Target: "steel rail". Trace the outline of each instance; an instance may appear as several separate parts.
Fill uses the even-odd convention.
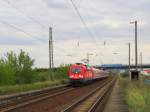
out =
[[[0,106],[4,100],[4,102],[7,100],[11,100],[16,99],[22,97],[29,96],[33,94],[35,94],[33,95],[39,94],[52,90],[54,90],[62,88],[69,86],[68,84],[66,85],[61,86],[51,87],[47,88],[33,91],[25,92],[20,93],[12,95],[0,96]]]
[[[108,86],[108,88],[105,89],[102,95],[99,95],[98,99],[94,102],[94,104],[90,107],[90,109],[88,110],[88,112],[95,112],[96,109],[97,109],[98,106],[100,106],[101,102],[103,102],[105,99],[107,100],[108,98],[106,96],[108,95],[109,96],[112,91],[113,87],[114,86],[116,79],[115,79],[110,83],[110,85]],[[104,108],[104,105],[103,105],[103,108]],[[103,110],[102,108],[101,110]],[[100,112],[100,109],[99,112]],[[105,98],[106,97],[106,98]]]
[[[9,111],[9,110],[21,107],[32,103],[37,102],[41,100],[43,100],[47,98],[59,95],[65,93],[74,89],[75,88],[73,88],[68,85],[64,85],[66,86],[59,86],[55,88],[51,88],[50,90],[50,88],[34,92],[28,93],[24,94],[26,93],[19,95],[15,95],[10,97],[2,98],[2,101],[0,101],[1,103],[0,108],[0,112],[2,111],[3,112]]]
[[[107,90],[104,92],[104,94],[99,95],[98,99],[97,99],[94,104],[94,101],[93,104],[90,108],[89,106],[88,112],[94,112],[94,110],[95,110],[97,106],[100,102],[104,96],[109,90],[108,89],[112,87],[112,86],[115,81],[115,79],[113,79],[111,80],[106,81],[99,87],[98,87],[89,93],[78,100],[74,103],[67,107],[66,109],[62,110],[62,112],[71,112],[71,111],[79,106],[80,106],[80,104],[89,98],[103,88],[103,89]]]

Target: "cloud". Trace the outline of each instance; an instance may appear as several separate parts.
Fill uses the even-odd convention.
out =
[[[150,2],[149,0],[142,0],[138,1],[134,0],[114,0],[116,1],[108,0],[82,0],[81,5],[78,0],[74,1],[78,8],[85,22],[93,36],[91,36],[80,20],[70,1],[68,0],[9,0],[12,5],[9,4],[3,0],[1,0],[0,9],[0,21],[1,25],[0,32],[0,48],[3,53],[12,50],[19,53],[18,49],[22,48],[30,53],[32,57],[36,59],[36,63],[35,66],[42,67],[48,67],[48,51],[49,27],[52,26],[53,28],[54,52],[54,61],[57,66],[61,63],[73,63],[81,60],[81,59],[86,57],[86,52],[93,52],[99,56],[91,56],[91,60],[93,64],[110,63],[127,63],[128,47],[125,45],[130,39],[132,44],[132,57],[134,57],[134,25],[129,25],[130,21],[134,20],[138,20],[138,30],[139,50],[144,52],[146,54],[144,62],[148,62],[149,57],[148,50],[149,46],[148,45],[150,41],[149,37],[150,33],[149,31],[150,27],[150,17],[149,13],[150,7],[149,8]],[[8,23],[16,26],[24,31],[30,35],[28,35],[13,28],[8,25],[2,24],[2,20]],[[118,56],[113,56],[113,52],[120,52]],[[71,54],[77,57],[68,57],[67,54]],[[103,45],[104,41],[106,41],[106,46]],[[80,44],[79,48],[77,45],[78,41]]]

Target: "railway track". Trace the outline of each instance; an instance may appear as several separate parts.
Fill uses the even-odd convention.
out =
[[[74,89],[74,88],[69,85],[63,85],[65,86],[60,86],[53,88],[48,88],[40,90],[35,91],[33,92],[29,92],[20,94],[7,97],[0,98],[0,112],[7,112],[20,107],[31,104],[37,102],[38,102],[47,98],[55,96],[61,94],[65,93]]]
[[[0,108],[0,112],[36,112],[58,112],[62,111],[65,107],[71,104],[75,104],[76,101],[80,99],[85,97],[85,93],[86,95],[88,92],[89,98],[94,90],[95,90],[95,92],[95,93],[104,87],[106,87],[108,83],[111,79],[112,81],[112,77],[109,78],[103,79],[92,84],[86,86],[78,87],[74,88],[70,86],[62,87],[61,87],[57,89],[51,90],[41,91],[40,93],[36,93],[36,91],[34,94],[28,95],[25,97],[19,97],[19,95],[16,99],[18,100],[8,100],[9,103],[6,103],[10,105],[6,105]],[[97,87],[96,89],[94,88],[99,86],[99,89]],[[78,112],[77,110],[76,112]]]
[[[101,85],[86,95],[82,97],[82,98],[78,100],[74,103],[72,104],[62,111],[63,112],[102,112],[104,108],[104,106],[112,90],[112,86],[114,85],[116,79],[115,78],[112,80],[106,81]]]

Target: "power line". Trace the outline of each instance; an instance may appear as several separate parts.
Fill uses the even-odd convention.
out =
[[[0,23],[7,25],[12,28],[20,32],[21,32],[30,37],[34,37],[32,39],[37,40],[41,41],[40,42],[44,40],[41,39],[36,37],[25,31],[20,28],[15,26],[15,25],[10,24],[2,20],[0,20]],[[59,47],[55,46],[57,49],[58,47],[58,50],[64,53],[68,54],[68,51],[67,51],[63,49],[61,48],[63,47]]]
[[[34,37],[32,39],[37,40],[41,41],[40,42],[44,40],[41,39],[36,37],[25,31],[18,27],[16,27],[16,26],[6,22],[2,20],[0,20],[0,23],[7,25],[12,28],[18,31],[23,33],[29,37]],[[61,48],[63,47],[54,46],[59,49],[59,51],[63,52],[67,54],[69,52],[63,49]]]
[[[98,51],[101,51],[102,47],[99,47],[99,45],[96,40],[96,38],[94,38],[95,43],[98,47],[97,46]],[[103,62],[101,58],[103,58],[103,52],[100,52],[101,59],[99,56],[99,58],[101,62],[102,65],[103,63]],[[80,4],[78,5],[81,5],[81,2],[84,0],[80,0],[79,2]],[[87,13],[88,15],[89,17],[89,13]],[[93,37],[94,37],[94,36],[93,35]],[[99,48],[99,49],[98,50],[98,48]]]
[[[16,26],[6,22],[2,20],[0,20],[0,23],[7,25],[12,28],[20,32],[21,32],[30,37],[35,37],[31,39],[39,40],[40,42],[44,40],[41,39],[36,37],[25,31],[18,27],[16,27]],[[67,53],[69,53],[65,50],[61,48],[63,47],[60,47],[54,46],[57,48],[61,51]]]
[[[91,37],[94,37],[87,25],[80,13],[77,7],[73,1],[74,0],[70,0],[72,4],[72,5],[74,8],[82,23],[87,30],[87,31]]]
[[[0,20],[0,23],[7,25],[10,27],[23,33],[30,37],[34,37],[34,38],[31,39],[35,39],[40,41],[44,41],[42,39],[35,37],[32,35],[29,33],[25,31],[20,28],[15,26],[15,25],[10,24],[2,20]]]
[[[47,29],[45,26],[35,19],[22,11],[14,5],[8,0],[3,0],[6,4],[7,2],[7,4],[15,9],[20,13],[29,19],[36,23],[42,27]],[[21,32],[30,37],[33,37],[34,36],[29,33],[23,30],[17,26],[15,25],[13,25],[4,21],[0,20],[0,22],[6,25],[7,25],[12,28],[16,30]],[[42,39],[36,38],[36,41],[37,40],[44,41]],[[63,49],[60,50],[61,52],[62,50]],[[68,53],[67,51],[66,53]],[[84,23],[84,20],[83,21]],[[86,25],[86,24],[85,23],[85,25]],[[90,32],[90,31],[89,30],[89,32]],[[65,50],[63,50],[63,51],[64,51]],[[32,39],[33,39],[33,38],[32,38]],[[35,38],[34,38],[34,39],[35,39]]]
[[[80,13],[78,9],[78,8],[73,1],[74,0],[70,0],[72,4],[74,7],[74,8],[76,11],[80,19],[84,26],[85,27],[92,38],[93,40],[94,38],[95,43],[98,47],[96,48],[99,50],[98,48],[99,46],[92,33],[86,24],[86,23]],[[81,3],[82,0],[80,0],[79,4],[80,3]],[[111,47],[110,47],[112,51],[113,51]],[[103,55],[100,56],[103,57]],[[103,54],[102,52],[101,54]],[[100,47],[100,49],[101,49],[101,48]],[[101,61],[102,61],[102,60],[101,59]]]
[[[30,16],[26,14],[14,5],[8,0],[2,0],[5,2],[9,5],[15,9],[23,15],[25,16],[34,22],[38,24],[42,27],[46,28],[47,29],[45,26],[38,21],[36,20]],[[30,36],[34,37],[32,35],[28,33],[23,30],[12,25],[3,21],[3,23],[8,25],[13,28],[22,32],[29,36]],[[61,50],[65,51],[62,49],[61,49]],[[40,38],[40,40],[41,40],[41,39]],[[67,52],[66,51],[66,53],[67,53]]]
[[[22,11],[14,5],[8,0],[2,0],[10,6],[17,10],[19,12],[26,17],[36,23],[42,27],[47,29],[47,27],[44,27],[46,26],[42,24],[38,21],[32,17],[28,15]]]
[[[10,5],[10,6],[14,8],[19,12],[28,18],[41,26],[41,27],[46,28],[45,26],[38,21],[36,20],[32,17],[26,14],[14,5],[8,0],[2,0],[5,2]],[[80,13],[77,7],[73,1],[71,0],[72,3],[74,7],[77,12],[78,16],[80,17],[81,21],[82,22],[84,26],[87,30],[90,36],[94,38],[93,34],[92,33],[88,27],[86,23]],[[31,37],[34,37],[32,35],[19,28],[17,28],[17,27],[12,25],[5,22],[3,22],[3,23],[8,25],[13,28],[21,32],[22,32],[27,35]],[[95,43],[97,44],[96,41]]]
[[[87,28],[87,31],[92,39],[93,40],[94,39],[95,44],[98,46],[97,41],[96,41],[94,36],[88,27],[86,23],[80,13],[77,6],[76,5],[73,1],[74,0],[70,0],[72,4],[72,5],[74,8],[82,23],[85,28],[86,30]],[[96,49],[100,50],[98,48]]]

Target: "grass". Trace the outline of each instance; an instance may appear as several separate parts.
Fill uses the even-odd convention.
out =
[[[123,91],[125,100],[129,108],[129,112],[150,112],[150,87],[146,85],[142,82],[140,81],[136,82],[132,82],[128,80],[125,78],[120,78],[120,83],[122,88],[124,88]]]
[[[10,86],[4,86],[0,87],[0,95],[5,95],[8,94],[6,95],[10,94],[23,92],[33,90],[42,89],[43,88],[52,87],[65,84],[69,82],[68,81],[67,79],[63,79],[61,80],[55,80],[51,81],[39,82],[31,84],[16,85]]]
[[[58,67],[60,68],[55,68],[52,72],[53,76],[52,74],[52,80],[48,80],[49,78],[49,73],[48,69],[39,69],[35,70],[35,74],[36,76],[34,78],[35,82],[27,84],[20,84],[10,85],[6,85],[0,86],[0,95],[6,95],[16,93],[25,92],[27,91],[40,89],[48,87],[52,87],[68,83],[68,67]]]
[[[35,60],[30,58],[29,54],[21,50],[20,49],[20,53],[18,55],[12,51],[7,53],[6,54],[4,57],[0,57],[0,95],[8,94],[26,91],[48,87],[57,85],[61,85],[61,84],[66,82],[67,79],[68,81],[68,71],[69,65],[67,65],[61,64],[59,67],[51,69],[51,71],[45,68],[35,68],[33,69],[34,62]],[[51,81],[49,81],[50,77],[49,72],[51,72]]]

